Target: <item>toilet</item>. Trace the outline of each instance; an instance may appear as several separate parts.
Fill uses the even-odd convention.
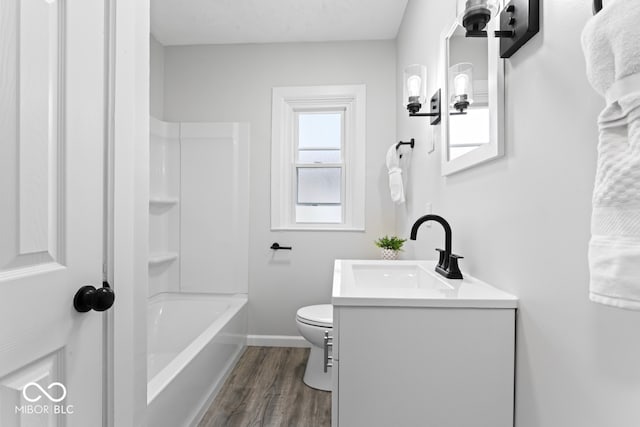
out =
[[[296,314],[296,321],[297,327],[300,333],[305,339],[311,343],[311,348],[303,380],[305,384],[312,388],[327,391],[331,391],[332,385],[332,370],[330,366],[325,374],[324,369],[324,335],[327,330],[332,337],[333,317],[333,308],[331,304],[322,304],[303,307],[298,310]]]

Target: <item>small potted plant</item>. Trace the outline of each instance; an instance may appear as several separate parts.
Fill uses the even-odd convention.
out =
[[[402,239],[396,236],[384,236],[375,241],[376,246],[382,249],[382,259],[387,260],[396,260],[398,257],[399,251],[401,251],[404,243],[407,239]]]

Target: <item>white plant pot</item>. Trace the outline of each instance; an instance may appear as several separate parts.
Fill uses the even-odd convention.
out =
[[[399,251],[394,250],[385,248],[381,248],[381,258],[384,260],[396,260],[398,259]]]

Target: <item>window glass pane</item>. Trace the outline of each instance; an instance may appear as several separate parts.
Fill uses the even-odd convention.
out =
[[[298,204],[332,204],[341,203],[341,180],[342,168],[305,168],[301,167],[297,169],[297,191],[298,189],[297,200]]]
[[[300,150],[298,153],[298,161],[301,163],[341,163],[341,150]]]
[[[472,147],[450,147],[449,152],[449,156],[450,160],[459,157],[468,153],[476,149],[478,147],[474,146],[470,146]]]
[[[298,149],[311,148],[327,148],[340,149],[342,136],[342,115],[339,113],[299,113],[298,118]]]
[[[296,205],[296,223],[342,223],[342,205]]]
[[[462,146],[487,144],[490,140],[490,128],[489,111],[488,107],[474,108],[472,107],[467,110],[465,115],[449,115],[450,125],[450,146]]]

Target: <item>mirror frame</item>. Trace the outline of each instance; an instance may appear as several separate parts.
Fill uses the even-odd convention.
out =
[[[449,102],[448,74],[450,53],[448,40],[460,25],[455,21],[448,31],[444,32],[441,38],[442,48],[442,114],[441,137],[441,168],[442,176],[447,176],[500,157],[504,156],[504,67],[504,61],[500,56],[500,38],[489,36],[487,40],[488,44],[488,90],[490,121],[490,139],[489,143],[449,161]],[[487,26],[487,33],[492,34],[500,20],[494,17]]]

